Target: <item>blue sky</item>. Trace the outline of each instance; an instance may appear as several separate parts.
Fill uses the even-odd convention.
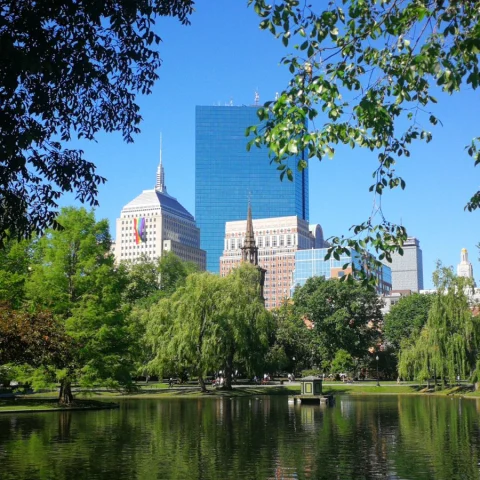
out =
[[[99,134],[96,142],[75,142],[98,167],[98,172],[109,180],[100,190],[97,218],[108,218],[112,229],[122,207],[145,189],[153,188],[159,155],[159,134],[163,133],[163,157],[168,191],[194,214],[195,129],[194,118],[195,105],[253,104],[255,89],[259,91],[261,103],[271,99],[286,86],[289,77],[285,68],[279,65],[279,61],[288,51],[274,37],[258,28],[259,19],[243,0],[199,0],[189,26],[183,26],[170,18],[157,21],[158,32],[163,40],[160,51],[163,62],[153,94],[139,99],[143,121],[140,133],[133,144],[125,144],[119,134]],[[383,198],[384,213],[388,219],[405,224],[410,235],[419,238],[423,252],[425,288],[432,288],[431,277],[437,258],[448,266],[459,263],[461,247],[468,249],[476,280],[480,284],[480,254],[475,245],[480,242],[480,211],[469,213],[464,211],[464,206],[480,184],[480,167],[475,168],[463,148],[473,137],[480,135],[478,116],[478,93],[468,90],[454,96],[440,95],[435,112],[444,124],[431,130],[435,138],[429,145],[418,144],[413,147],[411,158],[401,158],[396,170],[407,181],[406,191],[388,191]],[[310,166],[310,222],[322,224],[326,237],[348,233],[349,227],[366,219],[372,208],[373,196],[368,191],[377,161],[375,153],[354,149],[339,148],[333,160],[313,161]],[[61,204],[73,204],[72,196],[66,196]]]

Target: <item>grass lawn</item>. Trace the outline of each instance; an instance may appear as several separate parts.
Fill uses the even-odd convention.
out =
[[[177,385],[172,388],[162,388],[158,389],[152,388],[142,388],[137,391],[129,393],[115,392],[117,391],[98,390],[81,392],[76,395],[80,398],[173,398],[186,397],[190,398],[195,397],[238,397],[258,395],[292,395],[300,392],[300,387],[288,385],[284,386],[278,386],[274,385],[265,387],[247,386],[240,388],[235,388],[231,391],[208,387],[208,393],[202,393],[198,387],[188,386],[179,386]]]
[[[324,385],[323,390],[324,394],[347,394],[351,395],[374,394],[424,394],[444,396],[454,395],[469,396],[480,396],[480,392],[474,392],[472,385],[464,385],[441,389],[434,390],[433,386],[428,390],[425,385],[397,385],[393,383],[387,384],[380,382],[380,387],[373,385],[352,384]]]
[[[79,399],[75,398],[74,404],[67,406],[59,405],[57,398],[50,398],[38,397],[35,395],[32,396],[0,399],[0,413],[15,412],[40,411],[59,411],[72,410],[116,408],[118,405],[111,402],[106,402],[88,399]]]
[[[118,405],[107,401],[120,399],[199,398],[240,397],[268,395],[293,395],[300,394],[300,385],[296,385],[244,386],[228,391],[209,387],[208,393],[202,393],[199,388],[192,385],[183,386],[179,385],[170,388],[165,384],[141,385],[137,391],[129,393],[103,389],[97,389],[75,393],[75,404],[71,407],[62,407],[57,404],[57,392],[50,392],[29,395],[12,399],[0,399],[0,412],[15,411],[44,411],[84,409],[113,408]],[[323,393],[327,395],[396,395],[415,394],[419,395],[460,396],[471,398],[480,398],[480,392],[474,392],[472,386],[464,385],[435,391],[431,387],[428,391],[425,385],[411,385],[405,384],[399,385],[395,382],[382,382],[378,388],[373,382],[366,383],[357,382],[353,384],[340,383],[336,384],[329,383],[323,386]]]

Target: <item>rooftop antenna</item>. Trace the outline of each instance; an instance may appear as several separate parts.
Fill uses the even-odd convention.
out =
[[[160,131],[160,145],[159,164],[157,170],[155,189],[155,190],[159,192],[166,193],[166,188],[165,183],[164,172],[162,154],[162,134]]]
[[[230,98],[230,100],[229,105],[232,106],[233,106],[233,98]]]
[[[275,94],[275,101],[277,101],[279,97],[279,93],[277,91]]]
[[[255,97],[254,97],[255,99],[254,103],[255,105],[259,105],[260,96],[258,92],[258,86],[255,92]]]

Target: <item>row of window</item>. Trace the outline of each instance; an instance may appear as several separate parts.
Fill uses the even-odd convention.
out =
[[[141,243],[137,245],[136,244],[123,247],[122,245],[121,250],[140,249],[151,248],[155,248],[155,246],[149,245],[148,245],[144,242]]]
[[[143,244],[148,243],[146,242],[151,241],[155,242],[156,241],[156,237],[155,236],[151,237],[147,237],[145,236],[140,245]],[[136,242],[137,241],[133,238],[129,239],[121,240],[121,243],[130,244],[135,246]]]
[[[256,246],[260,248],[265,247],[289,246],[293,246],[297,244],[297,235],[292,235],[284,235],[268,236],[262,237],[260,236],[255,238]],[[242,248],[244,244],[244,237],[237,238],[226,239],[224,243],[224,250],[233,250]]]
[[[137,216],[132,216],[132,220],[131,221],[129,220],[126,221],[122,220],[122,225],[127,224],[125,225],[133,224],[133,219],[136,218],[141,218]],[[146,222],[156,222],[156,218],[145,218]],[[129,216],[127,215],[127,217],[131,217]],[[149,215],[148,213],[147,215]]]
[[[155,253],[155,251],[154,251],[148,250],[150,251],[138,252],[137,251],[121,253],[121,257],[125,257],[130,256],[136,257],[140,255],[141,254],[145,254],[154,255]]]

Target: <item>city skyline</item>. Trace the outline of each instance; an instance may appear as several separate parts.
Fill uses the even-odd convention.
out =
[[[168,172],[169,189],[189,212],[195,212],[194,172],[195,168],[195,105],[228,105],[233,98],[233,105],[253,105],[255,90],[260,93],[260,104],[272,98],[287,85],[288,73],[278,62],[288,51],[269,34],[258,29],[259,20],[251,9],[232,1],[198,2],[191,27],[184,27],[169,19],[159,19],[157,27],[164,41],[159,51],[164,61],[152,96],[138,98],[144,122],[139,126],[143,132],[135,137],[135,144],[124,144],[120,134],[99,134],[96,142],[72,141],[70,145],[82,147],[86,157],[97,165],[99,174],[106,176],[109,182],[99,187],[97,217],[109,219],[112,233],[119,210],[144,189],[153,187],[150,173],[157,167],[159,134],[163,131],[164,165]],[[477,282],[480,270],[478,244],[480,240],[480,229],[473,227],[478,223],[480,212],[467,213],[462,209],[479,184],[479,166],[475,169],[464,148],[476,134],[476,115],[472,106],[478,98],[470,89],[452,97],[441,95],[434,111],[444,125],[433,128],[433,142],[413,146],[410,158],[401,160],[396,167],[407,183],[406,191],[388,192],[384,195],[383,206],[386,217],[406,226],[409,235],[420,239],[423,252],[425,288],[432,288],[431,276],[438,258],[446,265],[456,267],[460,250],[467,247]],[[373,198],[368,189],[377,160],[375,154],[357,149],[338,148],[334,160],[310,161],[310,223],[321,223],[326,238],[336,235],[348,234],[349,227],[366,219],[372,209]],[[66,195],[60,205],[79,205],[72,195]]]

